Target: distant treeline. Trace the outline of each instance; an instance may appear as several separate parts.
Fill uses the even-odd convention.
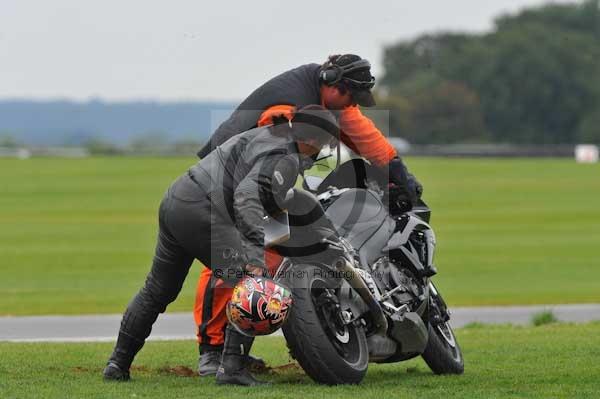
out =
[[[587,142],[600,143],[600,12],[598,0],[567,4],[552,4],[497,18],[493,32],[485,34],[440,33],[423,35],[411,41],[404,41],[388,47],[384,51],[385,76],[379,81],[380,96],[379,107],[390,110],[390,134],[403,137],[413,143],[472,143],[499,142],[547,144]]]
[[[93,100],[85,102],[53,101],[0,100],[0,144],[19,144],[39,146],[65,145],[82,146],[115,145],[120,147],[132,145],[137,146],[159,145],[194,141],[199,142],[206,141],[216,126],[230,113],[235,104],[227,103],[201,102],[108,102]]]

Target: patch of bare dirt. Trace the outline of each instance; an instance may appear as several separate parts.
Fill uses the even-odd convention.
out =
[[[196,377],[198,376],[197,372],[186,366],[178,365],[179,366],[168,367],[164,367],[158,370],[162,373],[175,375],[183,377]]]
[[[286,364],[269,368],[269,372],[274,374],[278,374],[285,373],[292,371],[302,371],[301,367],[296,363],[289,363],[287,364]]]

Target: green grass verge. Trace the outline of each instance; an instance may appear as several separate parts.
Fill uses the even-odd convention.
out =
[[[425,186],[425,198],[433,210],[432,223],[436,229],[438,244],[436,263],[440,272],[436,282],[450,305],[494,305],[551,303],[600,302],[600,265],[596,254],[600,236],[600,165],[578,165],[570,160],[517,160],[408,158],[407,163]],[[169,183],[195,162],[195,158],[89,158],[73,160],[58,159],[0,160],[0,315],[105,313],[120,312],[141,285],[151,262],[156,231],[158,205]],[[191,310],[199,268],[197,262],[189,276],[180,298],[169,310]]]
[[[465,374],[461,376],[434,376],[421,360],[385,365],[370,365],[366,380],[359,386],[324,387],[314,384],[297,366],[275,367],[291,363],[282,338],[259,338],[253,352],[265,358],[276,369],[260,378],[274,382],[273,386],[264,388],[217,387],[212,378],[186,377],[180,374],[192,374],[197,360],[194,342],[149,342],[135,361],[132,383],[104,383],[101,379],[101,371],[112,346],[108,344],[26,344],[0,343],[2,358],[0,365],[0,396],[4,398],[199,398],[241,397],[262,398],[307,398],[311,397],[346,398],[358,395],[362,398],[495,398],[502,397],[537,398],[596,398],[600,393],[598,378],[600,374],[600,322],[583,325],[556,324],[537,327],[483,326],[458,330],[457,334],[465,356]]]

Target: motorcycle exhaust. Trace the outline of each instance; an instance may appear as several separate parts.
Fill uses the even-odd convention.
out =
[[[377,328],[377,334],[387,335],[388,323],[383,310],[371,292],[363,279],[351,263],[345,257],[339,257],[334,263],[335,268],[342,273],[342,276],[359,295],[368,307],[372,315]]]

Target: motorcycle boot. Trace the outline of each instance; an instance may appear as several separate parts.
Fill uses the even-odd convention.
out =
[[[201,376],[207,376],[216,375],[218,369],[221,363],[222,350],[215,350],[213,351],[205,351],[200,355],[198,363],[198,374]],[[249,371],[256,372],[263,372],[268,369],[263,359],[248,354],[245,366]]]
[[[103,379],[106,381],[130,381],[130,374],[128,370],[123,370],[120,366],[115,363],[109,362],[105,368],[103,372]]]
[[[246,336],[240,333],[229,325],[226,330],[226,334],[224,348],[221,362],[216,375],[216,382],[219,386],[228,384],[235,385],[249,386],[270,385],[269,383],[257,380],[252,375],[246,366],[248,362],[248,354],[255,338]]]
[[[245,365],[248,369],[250,371],[254,372],[259,373],[267,371],[267,367],[266,363],[262,358],[253,356],[253,355],[248,354]]]
[[[117,343],[104,371],[103,374],[105,380],[122,381],[128,381],[130,378],[129,370],[135,356],[143,346],[144,342],[137,339],[122,331],[120,331],[118,336]]]

